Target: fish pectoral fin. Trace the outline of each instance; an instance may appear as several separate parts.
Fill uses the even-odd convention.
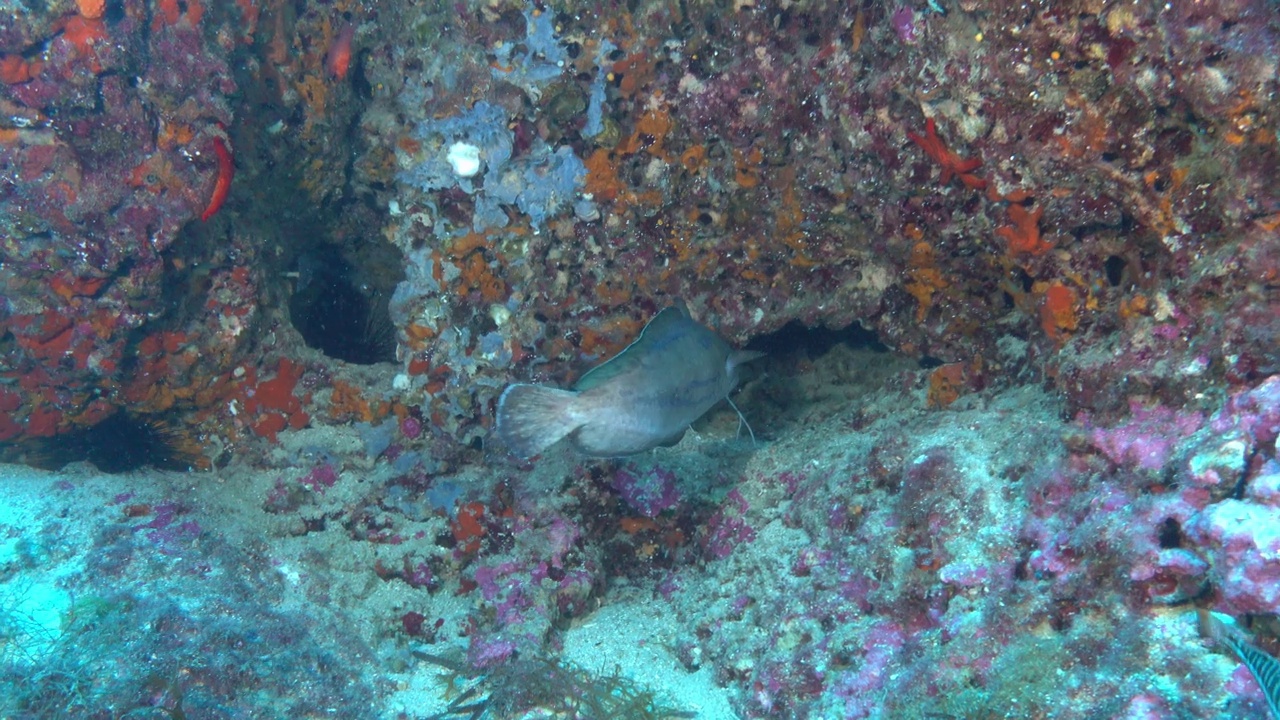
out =
[[[679,443],[683,438],[688,429],[687,427],[668,437],[663,439],[656,444],[656,447],[672,447]]]
[[[731,352],[726,362],[726,366],[727,371],[731,372],[739,366],[765,356],[766,353],[758,351],[738,350]]]

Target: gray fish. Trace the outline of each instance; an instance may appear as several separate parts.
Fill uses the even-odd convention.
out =
[[[497,434],[514,455],[526,458],[538,454],[565,437],[583,454],[601,457],[623,456],[677,443],[691,424],[729,394],[737,384],[737,367],[763,353],[734,350],[711,330],[693,319],[683,305],[664,309],[647,324],[638,338],[619,354],[585,374],[571,391],[527,384],[515,384],[507,388],[499,399],[497,410]]]

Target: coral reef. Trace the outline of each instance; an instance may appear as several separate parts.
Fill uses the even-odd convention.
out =
[[[0,614],[0,631],[39,648],[0,664],[6,685],[43,668],[0,714],[122,717],[137,708],[238,717],[296,682],[282,713],[366,716],[387,690],[423,683],[423,657],[455,657],[458,677],[554,674],[568,685],[587,681],[547,659],[602,605],[643,596],[677,627],[658,639],[671,673],[711,673],[740,717],[1265,717],[1267,704],[1247,672],[1196,635],[1193,608],[1238,617],[1264,655],[1280,647],[1280,183],[1280,19],[1266,0],[1138,4],[1089,0],[1030,9],[1014,1],[568,4],[541,2],[55,0],[0,4],[0,460],[111,471],[121,499],[93,499],[76,483],[51,489],[91,507],[78,531],[50,504],[35,519],[0,512],[0,584],[59,570],[94,606],[43,638],[71,649],[53,665],[36,626]],[[712,412],[677,446],[627,460],[505,457],[490,442],[496,400],[511,381],[566,386],[632,341],[654,313],[679,301],[733,345],[768,353],[738,403],[757,432],[738,438],[734,414]],[[142,490],[127,474],[145,465],[213,470]],[[420,708],[399,694],[376,713],[415,718],[467,706]],[[281,656],[262,676],[246,671],[264,641]],[[123,643],[122,627],[163,630]],[[183,579],[211,583],[212,601]]]
[[[1274,242],[1280,199],[1269,179],[1279,160],[1273,117],[1261,102],[1274,88],[1275,23],[1246,4],[1160,10],[1085,6],[1024,18],[1011,6],[954,9],[813,4],[800,8],[638,8],[614,15],[576,14],[514,1],[471,7],[341,4],[332,11],[247,2],[228,8],[133,3],[32,13],[4,29],[5,165],[18,181],[7,194],[5,357],[26,385],[7,389],[5,439],[45,436],[92,424],[118,405],[137,411],[139,382],[158,389],[146,411],[178,411],[230,443],[240,439],[225,402],[249,385],[235,372],[266,369],[299,349],[295,326],[315,348],[314,320],[332,307],[371,329],[356,362],[391,360],[387,334],[397,337],[397,401],[429,418],[436,450],[456,460],[486,435],[495,396],[512,376],[567,381],[589,363],[620,348],[655,310],[678,298],[737,344],[796,322],[838,328],[860,320],[898,352],[983,368],[981,383],[1045,371],[1077,410],[1121,418],[1132,396],[1169,403],[1204,403],[1206,383],[1254,384],[1277,368],[1274,285],[1280,263]],[[279,304],[292,293],[305,297],[317,276],[353,290],[343,306]],[[234,178],[266,193],[239,208],[239,225],[219,213]],[[213,284],[226,288],[220,304],[182,304]],[[141,363],[146,335],[178,339]],[[320,219],[269,208],[330,205]],[[240,87],[252,108],[235,119],[229,96]],[[1121,382],[1134,389],[1126,394],[1095,392]],[[228,80],[232,58],[245,70]]]
[[[891,347],[910,354],[990,367],[989,377],[1012,377],[1044,368],[1077,410],[1121,416],[1128,402],[1092,390],[1124,381],[1157,400],[1195,403],[1208,378],[1255,383],[1276,367],[1275,301],[1264,293],[1279,269],[1273,237],[1280,200],[1268,179],[1279,159],[1272,118],[1257,104],[1275,85],[1273,69],[1255,59],[1277,42],[1268,14],[1230,5],[1184,10],[1085,8],[1024,18],[1001,6],[951,12],[816,4],[783,10],[744,5],[735,12],[643,8],[618,17],[575,14],[512,3],[450,17],[447,52],[411,42],[444,22],[437,14],[405,19],[364,67],[371,82],[384,88],[364,113],[364,129],[394,152],[396,188],[380,192],[389,171],[355,178],[392,210],[384,235],[403,251],[407,271],[391,302],[406,364],[435,369],[442,380],[409,374],[409,394],[463,442],[483,436],[494,395],[511,375],[567,379],[590,360],[617,350],[654,309],[681,297],[735,342],[767,334],[794,320],[833,327],[864,321]],[[448,159],[457,144],[473,148],[484,171],[462,176]],[[1253,303],[1216,288],[1252,288]],[[1230,184],[1214,182],[1229,166],[1240,171]]]
[[[253,296],[235,298],[236,308],[213,303],[172,323],[163,323],[189,258],[181,251],[183,234],[212,234],[213,229],[187,227],[199,215],[210,225],[228,192],[234,167],[228,129],[234,122],[231,96],[238,89],[229,72],[229,51],[245,28],[241,9],[231,6],[206,11],[199,2],[152,4],[129,0],[116,3],[52,3],[38,11],[8,12],[0,30],[0,50],[9,69],[0,88],[0,102],[5,118],[0,134],[0,166],[8,180],[0,197],[0,289],[0,333],[8,409],[0,430],[2,439],[46,437],[93,425],[121,407],[144,413],[166,412],[176,403],[191,408],[208,388],[207,377],[229,368],[224,361],[237,338],[217,330],[232,321],[226,314],[252,315]]]

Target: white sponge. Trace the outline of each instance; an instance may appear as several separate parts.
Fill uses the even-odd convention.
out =
[[[447,159],[456,175],[460,177],[467,178],[475,176],[481,168],[480,151],[478,147],[464,142],[459,141],[452,144],[448,149]]]

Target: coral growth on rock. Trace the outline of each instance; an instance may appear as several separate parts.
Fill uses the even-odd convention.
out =
[[[235,490],[239,534],[210,521],[229,507],[161,491],[98,513],[77,573],[112,608],[80,637],[97,644],[130,622],[168,632],[118,652],[121,664],[162,656],[159,685],[99,684],[67,713],[119,717],[150,694],[165,711],[233,706],[254,639],[279,644],[290,663],[271,682],[319,668],[288,711],[362,713],[387,683],[377,670],[336,670],[330,657],[343,648],[412,675],[419,645],[459,645],[468,677],[535,665],[600,606],[642,596],[676,627],[660,640],[673,672],[709,670],[741,717],[1264,717],[1265,702],[1248,674],[1194,635],[1193,607],[1251,622],[1261,652],[1275,654],[1280,596],[1280,163],[1280,17],[1266,0],[1154,3],[878,2],[582,3],[532,2],[57,0],[0,7],[0,459],[38,464],[46,454],[111,467],[111,425],[165,431],[128,446],[164,448]],[[731,343],[768,353],[737,404],[755,431],[743,435],[732,412],[711,413],[677,446],[622,462],[551,454],[525,463],[487,445],[502,388],[515,381],[565,386],[629,344],[656,312],[679,301]],[[3,523],[0,579],[48,569],[28,538],[66,530],[45,516]],[[212,606],[180,593],[161,602],[172,570],[211,582],[246,565],[258,569]],[[332,641],[265,597],[324,607]],[[42,699],[71,692],[51,670]],[[202,665],[197,656],[213,642],[233,649]],[[78,655],[75,677],[106,667]]]

